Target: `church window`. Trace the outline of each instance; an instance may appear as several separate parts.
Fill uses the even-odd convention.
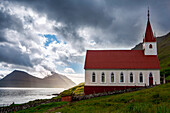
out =
[[[151,45],[150,43],[149,48],[152,49],[152,44]]]
[[[144,74],[140,73],[139,78],[140,83],[143,83],[143,75]]]
[[[103,71],[101,77],[101,82],[104,83],[105,81],[105,75]]]
[[[124,82],[124,77],[123,72],[121,72],[120,77],[120,82]]]
[[[114,73],[112,71],[111,76],[111,81],[113,84],[114,80]]]
[[[131,71],[130,76],[130,83],[134,82],[133,81],[133,73]]]
[[[94,72],[92,74],[92,82],[96,82],[96,76]]]

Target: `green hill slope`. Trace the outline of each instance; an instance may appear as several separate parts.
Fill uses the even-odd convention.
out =
[[[99,97],[91,99],[75,102],[65,106],[62,108],[56,110],[53,112],[61,112],[77,113],[81,112],[82,113],[108,113],[113,112],[113,113],[117,112],[124,113],[169,113],[170,111],[170,83],[168,84],[161,85],[153,88],[146,89],[134,92],[107,96]]]
[[[84,83],[81,83],[67,90],[65,90],[58,95],[60,96],[67,96],[72,94],[77,95],[84,95]]]
[[[161,70],[161,74],[164,74],[165,72],[166,76],[169,76],[170,74],[170,33],[168,33],[168,34],[162,37],[158,37],[157,40],[158,38],[158,57],[160,62]]]
[[[138,91],[121,94],[113,95],[98,97],[90,99],[74,102],[70,103],[64,102],[55,102],[41,105],[27,109],[19,111],[16,111],[16,113],[30,113],[28,112],[36,113],[40,113],[44,112],[49,113],[55,113],[59,112],[64,113],[111,113],[170,113],[170,83],[166,84],[165,84],[151,88],[140,90]],[[79,86],[78,87],[73,89],[77,89]]]

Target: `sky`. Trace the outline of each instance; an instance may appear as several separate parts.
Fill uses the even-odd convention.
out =
[[[152,28],[155,36],[161,36],[170,32],[170,0],[96,0],[0,0],[0,79],[14,70],[23,70],[35,76],[42,78],[53,73],[53,72],[65,75],[77,83],[84,81],[84,65],[86,50],[97,50],[101,49],[103,50],[130,49],[143,40],[145,32],[147,20],[147,11],[149,5],[150,13],[150,19]]]

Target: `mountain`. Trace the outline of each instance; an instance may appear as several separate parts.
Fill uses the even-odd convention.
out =
[[[157,41],[158,55],[159,60],[161,68],[161,70],[169,69],[170,67],[170,31],[169,33],[163,36],[159,37],[157,37]],[[131,49],[134,50],[142,50],[142,43],[137,44],[134,48]]]
[[[75,83],[65,76],[58,74],[56,74],[56,73],[50,76],[43,78],[43,79],[35,77],[25,72],[16,70],[6,76],[2,79],[0,81],[0,87],[29,87],[50,88],[67,88],[71,87],[75,85]]]
[[[56,73],[52,75],[44,78],[43,80],[43,84],[41,85],[44,87],[59,87],[66,88],[74,86],[76,84],[74,82],[65,76],[64,76]]]

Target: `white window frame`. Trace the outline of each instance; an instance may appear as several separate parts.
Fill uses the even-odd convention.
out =
[[[110,83],[116,83],[116,77],[114,72],[113,72],[111,72],[110,75]],[[111,82],[111,77],[112,75],[111,74],[113,73],[114,77],[114,82]]]
[[[105,72],[101,72],[100,77],[100,83],[102,83],[106,83],[106,73]],[[105,79],[105,81],[103,82],[102,81],[102,73],[104,73]]]
[[[120,72],[119,77],[119,83],[125,83],[125,76],[123,72]],[[123,73],[123,80],[124,78],[123,82],[120,82],[121,78],[121,73]]]
[[[92,72],[91,75],[91,83],[97,83],[97,76],[96,72]],[[93,73],[95,73],[95,82],[92,81]]]

